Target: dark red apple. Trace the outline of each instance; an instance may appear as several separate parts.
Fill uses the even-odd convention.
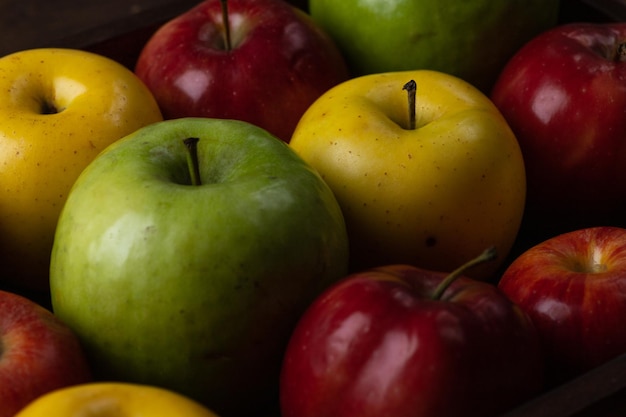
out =
[[[20,295],[10,292],[0,290],[0,417],[13,417],[15,413],[39,396],[58,388],[91,381],[91,371],[77,338],[72,331],[47,309]]]
[[[493,89],[491,97],[510,125],[519,141],[525,161],[528,182],[527,215],[532,226],[553,234],[585,227],[595,226],[608,221],[622,221],[626,202],[626,23],[572,23],[555,28],[539,35],[518,51],[502,71]]]
[[[382,416],[409,417],[491,416],[511,407],[537,393],[542,386],[543,357],[536,332],[529,318],[493,285],[460,276],[439,296],[447,274],[429,271],[406,265],[391,265],[353,274],[327,290],[310,306],[294,330],[284,357],[281,379],[281,417],[378,417]]]
[[[562,380],[592,368],[626,352],[626,229],[614,227],[594,227],[569,232],[552,237],[530,248],[517,257],[504,272],[498,285],[501,290],[530,316],[544,344],[548,363],[555,380]]]
[[[330,37],[324,32],[301,10],[282,0],[205,0],[187,12],[173,19],[160,28],[145,45],[138,59],[135,71],[153,93],[166,119],[188,116],[237,119],[247,121],[267,130],[288,143],[297,122],[308,106],[325,91],[348,78],[348,71],[343,57]]]

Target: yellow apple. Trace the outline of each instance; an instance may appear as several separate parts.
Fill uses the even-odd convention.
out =
[[[162,120],[162,115],[152,95],[142,82],[127,68],[108,58],[80,50],[45,48],[20,51],[0,58],[0,266],[0,281],[18,287],[47,290],[49,261],[56,223],[70,188],[83,169],[106,146],[145,125]]]
[[[115,417],[217,417],[214,413],[205,407],[187,397],[172,391],[157,387],[146,385],[117,382],[92,382],[59,389],[48,393],[36,399],[20,411],[15,417],[57,417],[80,416]]]
[[[526,180],[522,155],[517,140],[503,117],[490,100],[476,88],[458,78],[436,71],[419,70],[375,74],[354,78],[332,88],[313,103],[301,119],[289,144],[304,160],[317,169],[334,192],[344,213],[349,234],[353,270],[393,263],[405,263],[436,270],[447,270],[466,261],[489,246],[495,246],[499,255],[495,261],[481,266],[470,273],[476,278],[487,278],[499,267],[514,243],[522,220],[526,191]],[[415,80],[415,110],[410,106],[405,84]],[[411,115],[415,116],[415,128],[409,126]]]

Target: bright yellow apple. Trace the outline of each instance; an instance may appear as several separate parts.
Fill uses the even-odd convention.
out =
[[[302,117],[289,144],[304,160],[317,169],[335,193],[346,219],[351,247],[352,270],[392,263],[407,263],[430,269],[447,270],[466,261],[490,246],[495,246],[499,256],[494,262],[479,267],[469,273],[477,278],[487,278],[496,270],[511,249],[520,227],[525,203],[526,181],[522,155],[516,138],[500,113],[490,100],[477,89],[456,77],[435,71],[419,70],[368,75],[351,79],[329,90],[314,103]],[[404,85],[411,80],[415,80],[415,112],[411,111]],[[409,126],[410,114],[415,114],[415,129]]]
[[[145,125],[162,120],[160,111],[151,93],[129,69],[114,61],[102,56],[79,50],[46,48],[21,51],[0,58],[0,266],[0,281],[19,287],[34,289],[47,289],[49,260],[56,222],[69,190],[82,170],[106,146]]]
[[[60,389],[48,393],[36,399],[19,412],[15,417],[66,417],[73,416],[124,417],[218,417],[205,407],[187,397],[172,391],[153,386],[118,382],[93,382]]]

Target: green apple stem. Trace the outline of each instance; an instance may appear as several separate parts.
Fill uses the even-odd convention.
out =
[[[202,184],[200,176],[199,163],[198,158],[197,145],[200,139],[196,137],[191,137],[183,140],[183,142],[187,149],[187,162],[191,178],[192,185],[197,186]]]
[[[222,19],[224,28],[224,45],[226,51],[230,51],[232,48],[229,16],[227,0],[221,0]]]
[[[413,80],[411,80],[403,86],[403,90],[407,90],[408,100],[409,122],[409,130],[414,130],[416,127],[416,82]]]
[[[432,295],[432,300],[439,300],[445,291],[453,282],[470,268],[479,264],[495,259],[497,255],[496,249],[492,246],[483,251],[480,255],[462,265],[447,276],[436,288]]]

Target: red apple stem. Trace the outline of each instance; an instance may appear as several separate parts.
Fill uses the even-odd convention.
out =
[[[479,264],[495,259],[497,256],[497,252],[494,246],[493,246],[486,249],[478,256],[462,265],[448,275],[436,288],[432,295],[432,300],[439,300],[448,287],[458,278],[469,269]]]
[[[415,130],[416,126],[416,82],[413,80],[411,80],[403,86],[403,90],[407,90],[408,100],[409,122],[409,130]]]
[[[614,59],[615,62],[626,62],[626,42],[621,42],[616,49]]]
[[[191,137],[183,140],[183,142],[187,150],[187,163],[190,174],[191,180],[192,185],[197,186],[202,184],[200,176],[199,163],[198,158],[197,145],[200,139],[196,137]]]
[[[224,28],[224,44],[226,52],[232,49],[231,37],[230,24],[227,0],[221,0],[222,19]]]

